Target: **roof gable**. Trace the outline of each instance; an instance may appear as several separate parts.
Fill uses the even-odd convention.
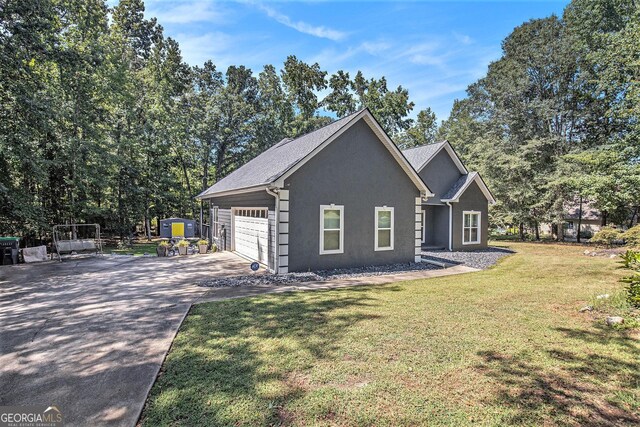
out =
[[[409,161],[416,171],[420,172],[435,158],[437,154],[443,150],[445,150],[451,158],[462,175],[463,174],[468,174],[467,170],[449,142],[447,141],[436,143],[434,143],[403,150],[403,153]]]
[[[474,181],[478,186],[489,202],[489,203],[494,204],[495,200],[493,196],[478,172],[471,172],[460,177],[449,190],[441,199],[444,202],[458,202],[461,196]]]
[[[294,139],[285,138],[217,182],[198,196],[200,198],[210,195],[269,185],[316,148],[320,144],[357,117],[358,113],[354,113],[314,131]]]
[[[216,183],[196,197],[203,198],[217,195],[230,194],[255,190],[272,185],[283,187],[284,180],[357,121],[363,119],[371,128],[423,195],[432,196],[431,192],[401,152],[380,126],[368,109],[363,109],[312,132],[294,139],[285,139],[279,142]]]

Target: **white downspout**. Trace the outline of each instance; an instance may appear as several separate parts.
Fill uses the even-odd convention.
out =
[[[452,206],[450,202],[446,202],[446,205],[449,206],[449,251],[452,251],[452,237],[453,219]]]
[[[276,187],[273,192],[270,188],[266,188],[267,193],[275,198],[275,243],[274,266],[274,273],[277,274],[279,270],[279,211],[280,207],[279,198],[279,194]]]

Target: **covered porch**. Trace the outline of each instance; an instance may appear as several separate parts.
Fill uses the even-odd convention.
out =
[[[422,205],[422,234],[421,245],[423,250],[446,250],[449,246],[449,207],[443,204],[439,205],[432,204],[426,205]]]

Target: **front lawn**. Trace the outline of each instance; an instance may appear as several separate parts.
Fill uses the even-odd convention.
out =
[[[116,245],[105,245],[103,248],[103,252],[107,254],[131,255],[140,256],[145,255],[157,256],[156,247],[158,246],[157,242],[136,242],[125,248],[120,248]]]
[[[141,422],[145,425],[261,426],[276,425],[394,426],[401,425],[630,425],[640,422],[640,338],[637,330],[614,330],[603,325],[601,314],[577,313],[597,293],[611,293],[623,286],[616,281],[624,273],[613,258],[583,256],[584,247],[566,245],[509,243],[518,253],[502,260],[496,267],[477,273],[385,285],[329,291],[302,292],[232,300],[195,306],[182,326],[160,376],[152,390]]]

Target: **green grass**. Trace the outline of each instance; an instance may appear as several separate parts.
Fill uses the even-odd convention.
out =
[[[157,255],[156,249],[157,245],[157,242],[152,242],[150,243],[133,243],[130,248],[120,249],[116,246],[111,246],[107,245],[103,248],[103,252],[108,254],[112,253],[114,254],[129,255],[140,256],[145,254],[145,253],[153,256]]]
[[[624,274],[614,259],[584,256],[580,246],[510,243],[518,253],[502,260],[496,267],[483,272],[379,286],[262,296],[195,306],[180,329],[160,375],[151,392],[142,419],[143,425],[263,426],[276,425],[352,426],[481,425],[631,425],[640,421],[640,336],[637,330],[615,330],[604,326],[601,313],[577,313],[594,295],[622,288],[617,279]]]

